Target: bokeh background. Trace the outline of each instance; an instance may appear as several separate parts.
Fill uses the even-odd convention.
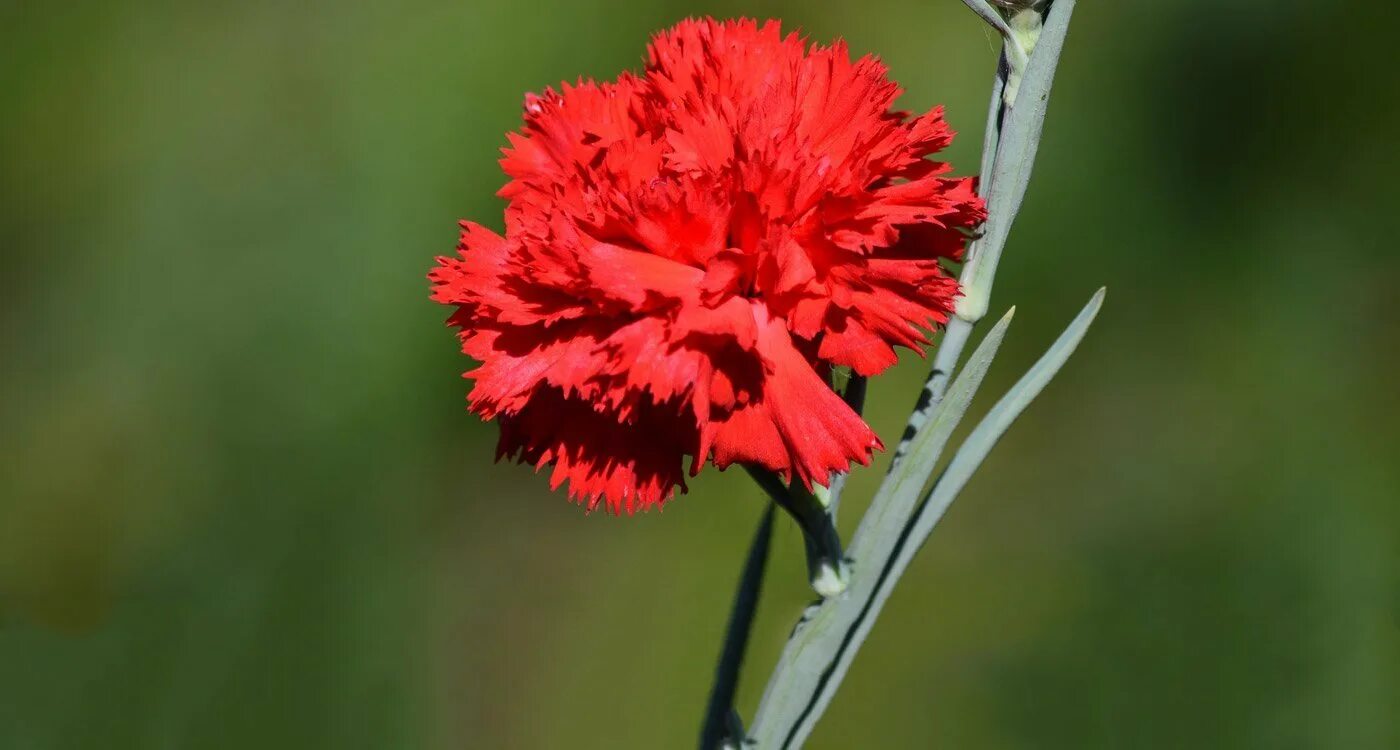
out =
[[[492,465],[494,430],[463,411],[463,361],[423,278],[434,255],[452,250],[460,216],[500,227],[498,148],[518,121],[522,94],[581,74],[604,78],[639,66],[647,34],[690,14],[770,16],[885,59],[919,111],[942,102],[962,136],[949,155],[964,172],[974,170],[996,45],[957,0],[866,0],[857,3],[550,0],[522,3],[445,0],[205,3],[197,2],[0,2],[0,747],[12,750],[87,748],[691,748],[736,575],[763,500],[742,475],[709,472],[666,511],[628,519],[583,514],[524,468]],[[1109,286],[1108,305],[1078,355],[996,451],[905,577],[810,748],[1400,748],[1400,465],[1397,435],[1400,99],[1379,3],[1356,0],[1164,0],[1080,3],[1055,93],[1036,179],[1002,267],[993,308],[1020,310],[979,406],[982,410],[1038,355],[1099,285]],[[798,531],[782,525],[741,698],[748,712],[806,595]],[[870,420],[885,437],[897,435],[926,365],[912,356],[874,384]],[[856,477],[852,498],[869,497],[877,470]]]

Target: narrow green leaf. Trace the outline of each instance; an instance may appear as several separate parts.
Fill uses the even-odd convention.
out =
[[[945,511],[1005,432],[1059,371],[1080,343],[1101,308],[1107,290],[1101,287],[1046,353],[989,412],[960,447],[932,490],[929,497],[916,516],[911,530],[910,542],[900,555],[910,559],[927,538]]]
[[[1050,349],[987,415],[959,449],[893,550],[890,561],[866,604],[819,683],[819,691],[783,744],[774,747],[797,748],[803,744],[831,700],[898,581],[947,509],[1002,435],[1060,369],[1077,347],[1101,307],[1106,290],[1100,289]],[[956,382],[948,394],[950,402],[958,386]]]
[[[1015,310],[1010,310],[984,338],[924,427],[913,440],[910,451],[898,469],[887,476],[860,525],[849,552],[853,567],[846,593],[810,610],[788,643],[761,702],[749,735],[759,748],[794,748],[793,737],[804,735],[819,716],[827,701],[817,702],[836,688],[822,677],[831,665],[840,662],[844,649],[852,656],[860,644],[845,637],[856,628],[866,609],[862,604],[872,597],[925,484],[932,475],[944,446],[966,411],[1003,340]]]
[[[1007,39],[1011,36],[1011,31],[1004,17],[986,0],[963,0],[966,5]]]
[[[931,477],[948,439],[964,415],[993,360],[1015,314],[1013,306],[988,333],[959,372],[956,379],[933,411],[928,421],[912,438],[909,451],[902,462],[883,481],[851,542],[848,554],[859,566],[873,551],[891,549],[911,515],[921,492]]]

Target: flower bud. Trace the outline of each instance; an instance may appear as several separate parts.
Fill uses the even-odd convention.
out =
[[[1003,96],[1007,106],[1013,105],[1019,90],[1020,83],[1027,64],[1038,40],[1043,25],[1045,8],[1049,3],[1045,0],[991,0],[997,5],[1007,10],[1010,29],[1010,36],[1006,39],[1008,64],[1010,68],[1006,87]]]

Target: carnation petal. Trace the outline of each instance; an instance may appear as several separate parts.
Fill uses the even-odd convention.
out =
[[[915,118],[892,107],[901,91],[873,56],[853,60],[845,44],[813,45],[775,22],[685,20],[652,39],[644,72],[607,82],[580,81],[526,97],[523,127],[510,135],[500,163],[507,176],[504,235],[464,221],[456,257],[441,257],[429,275],[434,301],[451,306],[463,353],[481,362],[470,372],[470,410],[501,425],[499,454],[550,471],[550,483],[588,507],[628,513],[661,505],[684,487],[684,466],[755,464],[810,486],[869,459],[881,440],[827,383],[834,365],[870,377],[895,364],[897,345],[919,350],[949,317],[960,289],[941,261],[962,257],[965,230],[983,219],[973,180],[948,177],[949,166],[929,159],[954,137],[939,107]]]

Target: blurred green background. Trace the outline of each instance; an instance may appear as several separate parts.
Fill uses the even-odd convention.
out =
[[[913,110],[943,102],[962,136],[949,155],[963,173],[974,170],[996,46],[957,0],[855,2],[329,2],[3,2],[0,17],[0,748],[691,748],[735,577],[763,500],[740,474],[708,472],[665,512],[625,519],[581,513],[524,468],[491,464],[494,430],[463,411],[463,361],[423,278],[435,254],[451,252],[460,216],[500,227],[498,148],[518,121],[522,94],[580,74],[606,78],[639,65],[648,34],[689,14],[770,16],[885,58]],[[1400,445],[1397,167],[1400,99],[1377,3],[1354,0],[1081,1],[1056,88],[1038,172],[1004,263],[993,308],[1021,311],[981,399],[982,410],[1043,350],[1099,284],[1111,289],[1104,313],[1075,359],[998,448],[905,578],[809,748],[1400,748]],[[741,699],[750,712],[805,593],[798,532],[782,524]],[[897,435],[926,365],[912,356],[873,385],[871,421],[886,439]],[[869,497],[877,471],[863,472],[851,497]]]

